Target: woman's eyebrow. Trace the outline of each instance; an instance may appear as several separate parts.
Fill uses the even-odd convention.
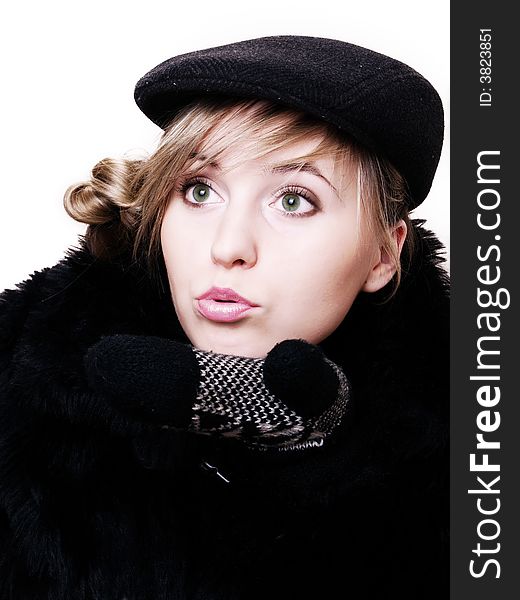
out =
[[[287,173],[297,171],[301,171],[308,172],[324,180],[334,191],[338,195],[339,195],[338,191],[331,183],[321,172],[317,167],[307,162],[303,163],[299,163],[288,163],[280,165],[266,165],[264,169],[265,172],[276,173]]]

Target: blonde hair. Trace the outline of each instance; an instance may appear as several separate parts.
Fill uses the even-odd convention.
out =
[[[392,226],[403,219],[408,226],[407,255],[411,254],[412,239],[406,199],[406,186],[404,180],[392,165],[349,138],[332,125],[309,116],[300,111],[280,106],[265,100],[222,99],[199,100],[184,107],[165,130],[156,151],[145,159],[103,159],[94,166],[90,180],[70,186],[64,196],[65,211],[74,219],[87,224],[86,242],[90,251],[97,257],[109,259],[130,248],[134,260],[139,262],[144,258],[153,278],[158,278],[158,266],[161,256],[160,233],[163,217],[172,193],[190,172],[210,163],[216,163],[224,153],[230,158],[230,169],[245,160],[258,158],[291,144],[307,140],[314,136],[320,136],[322,140],[311,153],[297,158],[297,163],[332,156],[342,175],[348,172],[347,165],[357,166],[359,210],[383,251],[387,253],[396,268],[393,293],[401,279],[401,262],[392,234]]]

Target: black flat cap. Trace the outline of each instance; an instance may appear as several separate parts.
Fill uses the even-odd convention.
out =
[[[408,182],[411,209],[422,202],[430,189],[442,148],[444,123],[442,103],[437,92],[425,78],[404,63],[368,49],[338,40],[304,36],[270,36],[243,41],[175,56],[156,66],[138,81],[134,95],[137,105],[154,123],[164,128],[181,107],[201,96],[226,96],[267,99],[286,106],[294,107],[333,124],[372,150],[388,159]]]

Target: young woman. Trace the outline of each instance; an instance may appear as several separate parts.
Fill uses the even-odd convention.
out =
[[[152,70],[136,84],[136,100],[144,113],[166,130],[157,151],[144,161],[103,160],[94,167],[91,181],[70,187],[64,201],[69,215],[90,225],[79,246],[55,267],[43,270],[1,296],[0,599],[193,599],[328,598],[338,593],[363,598],[447,598],[447,531],[448,281],[440,265],[440,242],[407,214],[428,194],[442,144],[442,105],[433,87],[411,68],[387,57],[341,41],[276,35],[174,57]]]

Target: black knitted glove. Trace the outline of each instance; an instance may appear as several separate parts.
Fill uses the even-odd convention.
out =
[[[319,347],[300,340],[286,340],[278,344],[262,359],[206,352],[171,340],[155,337],[117,335],[104,338],[90,348],[85,357],[85,367],[90,387],[110,398],[117,409],[138,420],[168,428],[239,438],[253,448],[297,449],[312,446],[320,446],[340,422],[346,408],[349,392],[347,379],[339,367],[327,359]]]

